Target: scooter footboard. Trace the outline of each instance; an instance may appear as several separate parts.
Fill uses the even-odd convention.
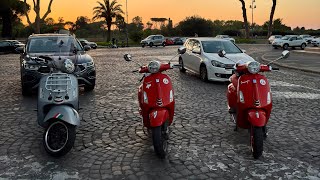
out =
[[[69,106],[65,105],[59,105],[61,106],[56,106],[52,107],[45,117],[43,123],[45,123],[51,119],[60,119],[60,120],[68,123],[72,125],[79,126],[80,124],[80,120],[78,112],[73,108]]]
[[[248,121],[249,121],[251,125],[258,127],[266,126],[264,125],[267,123],[266,112],[264,110],[258,109],[259,110],[255,109],[253,109],[248,111]]]
[[[162,125],[165,121],[169,119],[169,112],[168,110],[163,108],[164,109],[156,109],[152,110],[149,114],[150,124],[151,127],[157,127]]]

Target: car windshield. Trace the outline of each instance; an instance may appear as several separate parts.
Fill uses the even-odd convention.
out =
[[[227,35],[223,35],[223,38],[229,38],[229,36]]]
[[[202,43],[203,49],[205,53],[218,53],[220,49],[221,50],[225,50],[225,52],[229,54],[236,53],[242,53],[242,51],[236,46],[231,42],[229,41],[202,41]]]
[[[79,51],[83,50],[82,48],[76,40],[72,37],[40,37],[36,38],[32,38],[28,43],[27,50],[30,53],[70,53],[75,51],[73,50],[77,50]]]

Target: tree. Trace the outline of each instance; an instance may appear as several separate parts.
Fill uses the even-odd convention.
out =
[[[272,8],[271,9],[269,22],[268,27],[268,37],[272,35],[272,24],[275,11],[276,7],[277,0],[272,0],[273,2]]]
[[[40,33],[40,26],[41,22],[45,22],[44,21],[51,12],[51,7],[53,0],[50,0],[46,13],[40,19],[40,0],[33,0],[33,9],[36,14],[36,15],[35,19],[34,24],[30,21],[30,17],[29,19],[27,8],[26,10],[27,4],[26,0],[24,0],[25,8],[25,12],[24,10],[27,20],[28,24],[35,30],[35,33]]]
[[[88,17],[84,16],[80,16],[78,17],[77,18],[77,19],[75,23],[75,28],[78,29],[85,29],[90,21],[90,19]]]
[[[181,35],[186,36],[194,36],[195,34],[195,33],[199,35],[197,36],[213,36],[213,23],[211,20],[207,20],[203,18],[196,16],[190,16],[192,17],[188,17],[182,21],[177,25],[176,29]]]
[[[147,29],[151,29],[153,25],[153,22],[152,24],[149,20],[146,24],[147,25]]]
[[[238,0],[241,2],[242,6],[242,10],[244,22],[245,30],[245,37],[248,38],[249,38],[249,30],[247,16],[245,4],[244,0]]]
[[[113,23],[113,18],[120,14],[120,15],[124,13],[122,9],[121,8],[122,4],[118,4],[117,0],[111,0],[111,3],[110,0],[103,0],[103,3],[102,3],[98,1],[97,2],[99,5],[93,8],[94,12],[93,13],[94,15],[93,20],[102,19],[103,19],[106,21],[108,34],[107,36],[107,40],[109,43],[111,36],[111,26]]]
[[[20,15],[21,17],[24,13],[24,10],[29,10],[30,8],[30,6],[28,5],[26,6],[25,7],[23,2],[19,0],[1,0],[0,3],[0,18],[1,16],[3,26],[2,27],[2,37],[12,37],[12,30],[13,30],[12,26],[13,24],[18,23],[19,25],[20,19]]]

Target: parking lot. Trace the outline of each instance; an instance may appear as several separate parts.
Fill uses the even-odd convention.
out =
[[[97,70],[97,82],[96,89],[92,92],[86,93],[80,90],[80,115],[82,119],[81,124],[77,131],[75,146],[66,156],[59,158],[53,158],[46,154],[42,144],[42,136],[43,130],[36,122],[36,110],[37,96],[23,97],[21,93],[19,62],[19,55],[15,54],[1,55],[0,78],[0,178],[27,179],[61,179],[65,178],[76,179],[217,179],[298,179],[302,178],[311,179],[320,179],[320,173],[320,80],[320,74],[315,74],[284,68],[267,74],[272,89],[273,99],[273,109],[269,123],[269,136],[264,143],[264,154],[259,160],[254,160],[249,149],[249,134],[247,130],[233,131],[234,126],[227,111],[226,96],[227,83],[202,82],[197,75],[190,73],[180,73],[178,69],[165,72],[172,78],[175,93],[176,105],[174,123],[171,129],[168,157],[164,160],[160,160],[154,153],[150,135],[143,129],[140,116],[138,112],[137,89],[141,75],[130,71],[139,68],[133,63],[123,61],[124,53],[130,53],[137,62],[144,64],[154,59],[166,61],[176,53],[177,47],[169,47],[147,48],[133,47],[114,49],[99,49],[88,52],[94,58]],[[267,55],[270,59],[280,54],[282,50],[274,50],[268,45],[244,45],[240,47],[246,49],[248,54],[260,61],[262,56]],[[301,59],[300,55],[292,53],[290,59]],[[308,58],[318,58],[319,56],[304,55]]]

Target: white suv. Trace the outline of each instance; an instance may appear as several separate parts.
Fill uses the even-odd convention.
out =
[[[214,38],[224,39],[229,40],[234,43],[235,43],[235,39],[227,35],[218,35]]]
[[[280,39],[276,39],[272,42],[272,46],[276,49],[279,47],[280,47],[286,50],[287,49],[290,47],[301,47],[299,48],[304,49],[307,45],[306,41],[301,37],[300,36],[292,35],[286,35]]]
[[[141,41],[140,43],[142,47],[148,46],[152,47],[153,46],[161,46],[165,47],[165,39],[163,35],[151,35]]]
[[[310,35],[304,34],[306,35],[300,35],[300,37],[304,39],[307,43],[311,43],[311,41],[315,38]]]

